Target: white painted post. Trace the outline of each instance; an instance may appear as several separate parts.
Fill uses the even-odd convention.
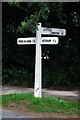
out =
[[[41,98],[42,96],[42,71],[41,66],[42,68],[41,57],[41,45],[44,44],[48,44],[46,45],[50,44],[54,44],[55,45],[59,43],[58,37],[42,37],[41,39],[41,34],[48,35],[55,35],[62,36],[66,35],[66,30],[64,29],[53,28],[49,28],[41,27],[41,23],[38,23],[38,29],[36,31],[36,38],[34,37],[33,39],[32,37],[28,38],[18,38],[17,40],[17,44],[20,45],[36,44],[36,50],[35,65],[35,75],[34,90],[34,96],[37,97]]]
[[[36,32],[36,52],[35,65],[35,77],[34,90],[34,96],[37,97],[41,98],[42,96],[42,92],[41,90],[42,86],[42,80],[41,76],[42,78],[41,71],[42,71],[41,68],[41,63],[42,65],[41,60],[41,43],[40,45],[41,41],[41,23],[38,23],[38,28]]]

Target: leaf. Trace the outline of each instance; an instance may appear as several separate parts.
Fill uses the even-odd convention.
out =
[[[25,22],[21,22],[22,27],[26,28],[27,27],[27,23]]]

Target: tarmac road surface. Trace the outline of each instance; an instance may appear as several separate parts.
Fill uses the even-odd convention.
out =
[[[27,116],[19,114],[20,113],[16,113],[14,112],[9,110],[5,110],[0,108],[0,120],[2,116],[2,118],[32,118],[31,117],[31,116]],[[32,119],[27,119],[30,120]],[[32,116],[32,117],[33,117],[34,116]],[[15,119],[15,120],[16,120],[17,119]]]
[[[42,94],[43,96],[54,97],[58,97],[67,99],[71,99],[80,100],[80,95],[78,91],[64,91],[54,90],[42,89]],[[29,93],[33,94],[34,90],[33,88],[29,88],[17,87],[9,87],[3,86],[1,91],[1,88],[0,90],[0,94],[4,94],[17,93]]]

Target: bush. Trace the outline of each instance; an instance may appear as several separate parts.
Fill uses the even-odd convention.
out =
[[[43,87],[47,86],[46,87],[60,86],[64,86],[66,82],[65,79],[66,81],[66,74],[64,72],[60,71],[54,72],[56,71],[52,72],[48,71],[50,70],[45,70],[43,74]]]
[[[43,88],[48,88],[53,87],[51,88],[58,87],[62,87],[75,88],[79,88],[80,84],[79,80],[80,76],[80,71],[79,69],[75,69],[67,68],[66,70],[60,69],[55,71],[51,71],[47,69],[44,69],[43,72],[43,79],[42,81],[43,85],[42,83]],[[24,69],[19,68],[21,69],[15,68],[10,68],[8,69],[3,69],[2,78],[2,84],[5,85],[11,85],[22,86],[33,87],[34,85],[34,78],[33,74],[27,71],[23,68]]]
[[[4,69],[2,75],[2,84],[5,85],[10,85],[23,86],[27,86],[32,87],[33,85],[33,75],[32,74],[27,72],[25,69],[21,69],[13,68],[12,69],[10,68],[8,69]]]
[[[45,69],[43,73],[43,87],[53,87],[54,89],[55,85],[57,87],[68,87],[75,88],[79,88],[80,84],[79,80],[78,79],[80,75],[79,72],[80,74],[79,70],[75,69],[72,71],[71,72],[68,68],[66,72],[66,70],[59,69],[61,70],[54,71],[50,71],[47,69]]]

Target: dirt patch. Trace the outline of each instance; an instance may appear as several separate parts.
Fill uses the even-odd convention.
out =
[[[24,113],[28,111],[28,107],[30,104],[30,102],[20,101],[21,102],[14,103],[14,102],[9,104],[6,109],[18,112],[20,112]]]
[[[47,113],[49,112],[29,112],[28,107],[30,104],[30,102],[28,102],[26,103],[25,101],[21,101],[17,103],[10,103],[6,108],[4,107],[2,108],[13,111],[14,112],[18,113],[22,115],[30,116],[32,118],[76,118],[80,117],[80,116],[76,115],[77,114],[72,115],[68,115],[63,113],[53,112]]]

